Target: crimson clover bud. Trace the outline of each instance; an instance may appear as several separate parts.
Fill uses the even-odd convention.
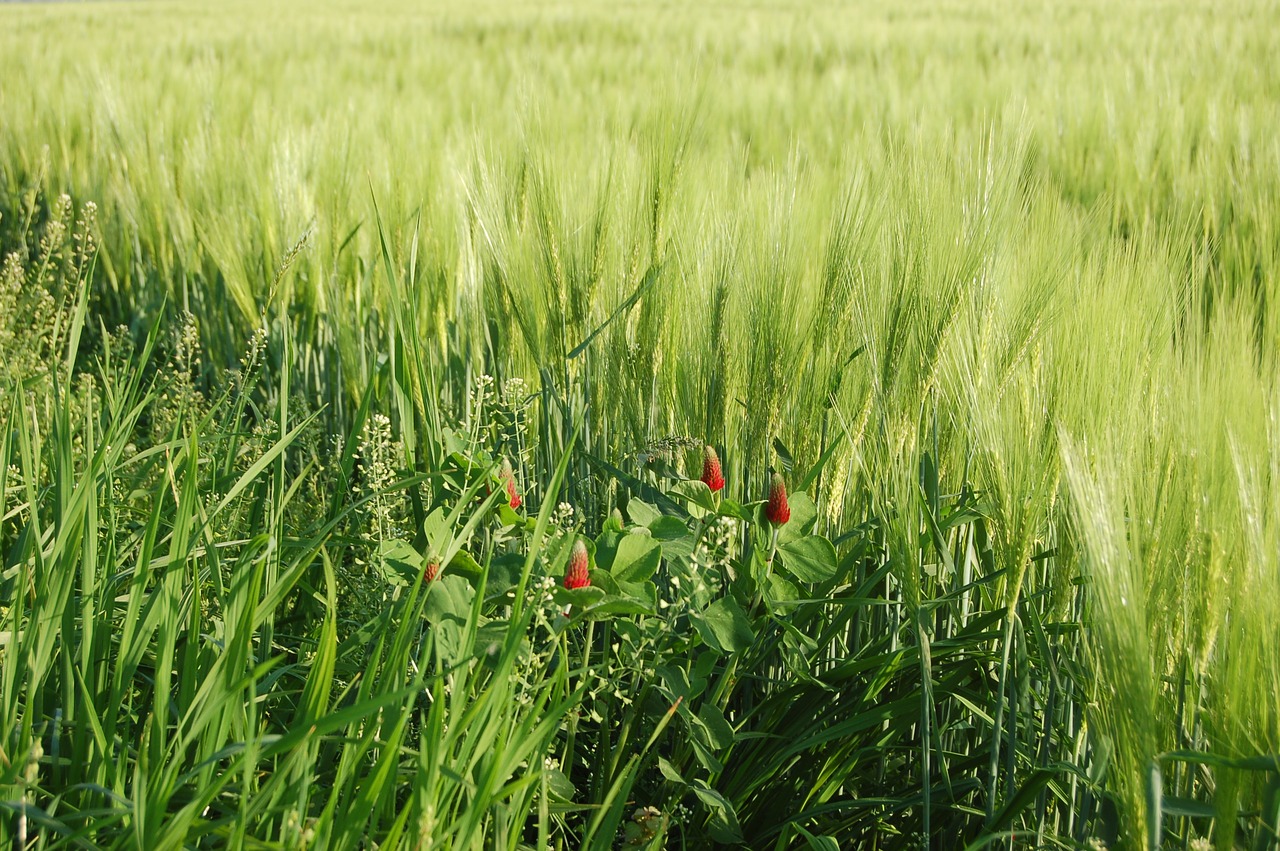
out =
[[[589,586],[591,583],[588,575],[589,559],[587,548],[583,541],[577,540],[574,544],[564,579],[563,584],[566,589],[571,590]]]
[[[764,511],[766,519],[774,526],[781,526],[788,522],[791,514],[788,502],[785,484],[781,475],[775,472],[772,476],[768,499]]]
[[[522,499],[517,489],[513,467],[509,459],[504,458],[502,464],[500,472],[500,479],[505,485],[508,497],[509,504],[512,509],[518,509],[522,504]]]
[[[713,446],[706,445],[704,449],[704,461],[701,479],[713,493],[722,490],[725,484],[719,457]]]

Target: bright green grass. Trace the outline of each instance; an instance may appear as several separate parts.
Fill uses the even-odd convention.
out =
[[[1152,816],[1152,760],[1181,749],[1237,760],[1280,752],[1280,362],[1280,14],[1270,2],[1105,4],[964,3],[653,6],[495,4],[476,7],[228,4],[209,9],[166,3],[6,6],[0,10],[0,166],[7,241],[23,218],[18,198],[31,183],[98,203],[103,248],[90,307],[108,323],[127,322],[140,339],[163,304],[195,314],[209,368],[232,367],[265,317],[283,398],[299,393],[331,434],[352,435],[367,391],[410,446],[406,467],[426,473],[435,457],[411,438],[439,433],[432,411],[462,412],[478,374],[524,378],[542,395],[529,426],[529,478],[547,481],[578,419],[586,419],[567,494],[597,524],[619,495],[590,457],[637,471],[636,453],[678,435],[722,445],[733,496],[759,499],[777,438],[804,471],[836,443],[814,492],[832,537],[867,517],[879,520],[907,643],[924,647],[955,629],[921,615],[958,586],[919,543],[944,498],[976,488],[984,521],[945,531],[962,577],[991,579],[978,610],[1003,612],[985,707],[997,730],[1023,710],[1006,691],[1036,633],[1027,605],[1048,623],[1073,623],[1074,581],[1088,584],[1088,633],[1078,757],[1110,750],[1108,778],[1135,846]],[[1276,805],[1266,773],[1161,760],[1170,831],[1207,833],[1230,848],[1238,814]],[[976,807],[998,807],[1001,749],[969,772],[992,790]],[[1186,817],[1191,797],[1216,806],[1217,821]]]

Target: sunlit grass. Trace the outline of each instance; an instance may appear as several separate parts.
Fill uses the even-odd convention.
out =
[[[978,0],[923,7],[799,2],[695,8],[492,3],[472,6],[112,3],[0,7],[0,249],[30,246],[0,285],[0,403],[5,610],[6,800],[20,800],[26,748],[42,740],[56,790],[72,782],[47,755],[54,712],[72,727],[94,796],[145,845],[198,830],[154,807],[188,783],[191,813],[221,794],[283,842],[343,843],[331,803],[372,777],[364,830],[395,842],[415,834],[395,789],[409,782],[422,824],[513,847],[531,836],[570,838],[623,819],[621,808],[582,811],[635,782],[669,818],[681,799],[701,807],[696,837],[731,830],[715,791],[768,843],[802,842],[800,827],[895,844],[922,829],[946,838],[1034,830],[1042,842],[1083,842],[1114,827],[1135,848],[1160,822],[1170,843],[1210,834],[1223,849],[1276,825],[1280,487],[1280,195],[1280,29],[1267,2],[1042,5]],[[378,655],[343,673],[337,642],[349,601],[381,607],[375,538],[402,538],[425,556],[427,516],[443,495],[418,493],[462,452],[480,466],[510,455],[534,505],[570,502],[592,537],[631,497],[664,494],[708,442],[720,448],[732,501],[762,500],[771,467],[808,480],[819,532],[836,542],[850,619],[820,606],[797,617],[815,644],[761,632],[748,656],[794,689],[735,692],[727,665],[715,712],[807,738],[819,721],[787,715],[787,700],[816,701],[863,654],[908,714],[866,753],[855,736],[818,753],[830,763],[785,791],[797,808],[880,794],[894,803],[766,829],[762,792],[732,772],[796,770],[776,751],[739,741],[714,758],[649,743],[690,777],[655,779],[610,749],[644,743],[677,695],[667,684],[620,678],[652,704],[629,710],[619,697],[587,731],[536,726],[590,696],[566,644],[534,694],[542,716],[493,714],[477,737],[432,750],[434,715],[383,730],[411,753],[392,770],[357,719],[343,745],[257,742],[280,719],[396,705],[399,686],[440,690],[432,714],[504,694],[481,670],[427,683],[428,654],[379,614],[396,677],[372,686]],[[519,782],[500,755],[484,786],[455,767],[493,744],[482,730],[537,729],[526,758],[590,780],[566,811],[548,805],[552,773]],[[43,271],[42,239],[62,191],[98,205],[96,266],[69,256]],[[149,737],[130,762],[109,766],[111,708],[129,698],[128,719]],[[233,662],[181,634],[244,642]],[[349,694],[330,694],[305,673],[335,667]],[[503,547],[466,534],[450,548],[499,557]],[[573,638],[605,667],[605,629]],[[282,686],[287,712],[253,692],[263,676]],[[638,639],[637,659],[692,650]],[[142,582],[131,578],[154,558],[177,566]],[[239,585],[220,578],[241,562],[262,574]],[[358,477],[378,446],[386,481]],[[268,781],[251,769],[263,752],[280,761]],[[733,586],[744,605],[782,591]],[[685,709],[673,727],[701,736]],[[221,683],[207,706],[197,684]],[[547,490],[563,460],[565,487]]]

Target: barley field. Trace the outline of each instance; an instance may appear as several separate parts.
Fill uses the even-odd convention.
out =
[[[227,2],[107,1],[0,5],[0,840],[22,849],[616,849],[1280,848],[1280,62],[1280,7],[1272,0],[1040,0],[631,2]]]

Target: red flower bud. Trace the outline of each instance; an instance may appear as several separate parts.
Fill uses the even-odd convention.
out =
[[[509,504],[512,509],[518,509],[522,504],[522,499],[518,491],[516,486],[513,468],[509,459],[504,458],[500,473],[500,478],[505,484],[506,491],[508,496]]]
[[[712,492],[720,491],[725,485],[720,462],[715,449],[707,444],[704,449],[704,461],[701,481],[705,483]]]
[[[440,567],[439,563],[434,559],[430,559],[427,564],[424,571],[424,582],[430,582],[436,579],[439,573]]]
[[[574,544],[563,582],[564,588],[572,590],[591,585],[588,573],[589,565],[589,556],[584,541],[577,540]]]
[[[774,473],[772,477],[768,500],[765,507],[765,517],[773,525],[780,526],[788,522],[790,518],[790,510],[784,481],[780,474]]]

